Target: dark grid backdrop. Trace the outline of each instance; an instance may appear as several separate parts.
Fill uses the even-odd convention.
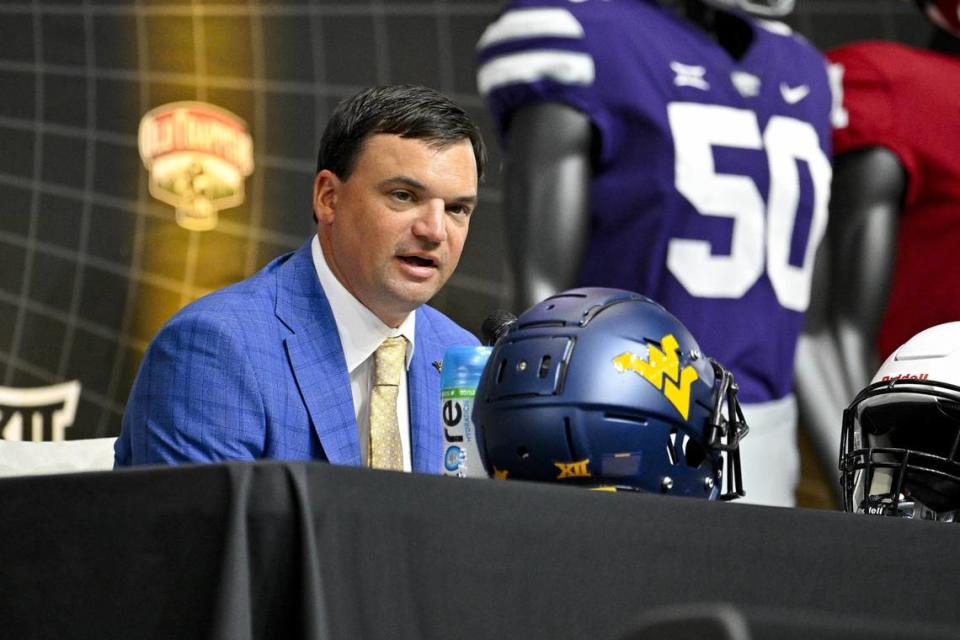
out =
[[[312,231],[310,196],[317,140],[333,104],[371,84],[414,82],[442,89],[479,119],[491,146],[491,167],[459,270],[433,303],[475,332],[488,312],[508,299],[508,274],[503,260],[498,147],[474,84],[473,45],[502,3],[456,0],[405,2],[381,0],[281,1],[78,0],[55,2],[5,2],[0,5],[0,386],[34,387],[78,378],[84,387],[75,423],[67,438],[117,435],[127,393],[146,345],[160,326],[181,306],[207,292],[243,278],[279,254],[297,248]],[[246,181],[247,201],[240,207],[221,211],[217,230],[191,233],[175,225],[173,209],[151,198],[135,140],[140,117],[152,107],[179,100],[202,100],[226,108],[245,119],[253,136],[256,170]],[[912,6],[896,0],[801,0],[790,23],[822,47],[872,36],[923,45],[930,31]]]

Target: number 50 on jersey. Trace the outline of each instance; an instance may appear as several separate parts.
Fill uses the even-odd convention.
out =
[[[670,271],[693,296],[712,298],[741,298],[766,271],[779,303],[786,309],[805,311],[809,304],[812,272],[815,254],[826,228],[831,174],[830,161],[820,147],[816,130],[810,123],[781,115],[772,116],[763,132],[753,111],[725,106],[677,102],[668,105],[668,116],[675,147],[675,187],[702,215],[732,218],[733,229],[729,255],[713,255],[709,241],[673,237],[668,245],[667,264]],[[754,181],[748,176],[717,173],[712,150],[718,146],[765,151],[769,167],[770,186],[766,204]],[[814,204],[810,231],[801,266],[795,266],[789,263],[791,241],[800,198],[800,182],[797,160],[806,162],[814,188]]]

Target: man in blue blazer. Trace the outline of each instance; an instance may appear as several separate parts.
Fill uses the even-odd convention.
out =
[[[459,107],[435,91],[423,87],[395,86],[367,90],[342,102],[331,117],[321,141],[313,197],[317,234],[296,252],[279,257],[251,278],[202,298],[179,312],[165,325],[148,348],[130,396],[116,448],[115,466],[252,459],[323,460],[338,464],[366,465],[370,456],[370,402],[375,350],[386,338],[404,338],[406,375],[400,377],[397,410],[404,469],[437,474],[441,460],[440,363],[449,346],[479,344],[475,337],[426,303],[443,285],[455,269],[465,241],[486,156],[478,128]]]

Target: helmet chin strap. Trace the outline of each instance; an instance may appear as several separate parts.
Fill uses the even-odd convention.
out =
[[[895,497],[888,495],[872,495],[863,501],[860,508],[861,512],[873,515],[911,519],[947,522],[956,522],[958,514],[956,510],[940,512],[935,511],[917,500],[899,494]]]
[[[890,468],[874,468],[867,495],[861,503],[859,511],[866,514],[909,519],[925,520],[947,522],[956,522],[958,514],[957,510],[938,512],[924,504],[911,495],[909,491],[899,486],[894,486],[897,481],[897,477],[902,477],[898,469]]]

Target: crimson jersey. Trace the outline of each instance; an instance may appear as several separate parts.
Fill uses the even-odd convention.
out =
[[[882,146],[896,154],[908,177],[908,186],[899,226],[897,255],[892,286],[877,345],[882,360],[920,330],[948,321],[960,320],[960,261],[956,260],[960,243],[960,59],[889,42],[869,42],[840,47],[827,55],[842,73],[843,112],[834,132],[834,147],[836,155],[862,148]]]

